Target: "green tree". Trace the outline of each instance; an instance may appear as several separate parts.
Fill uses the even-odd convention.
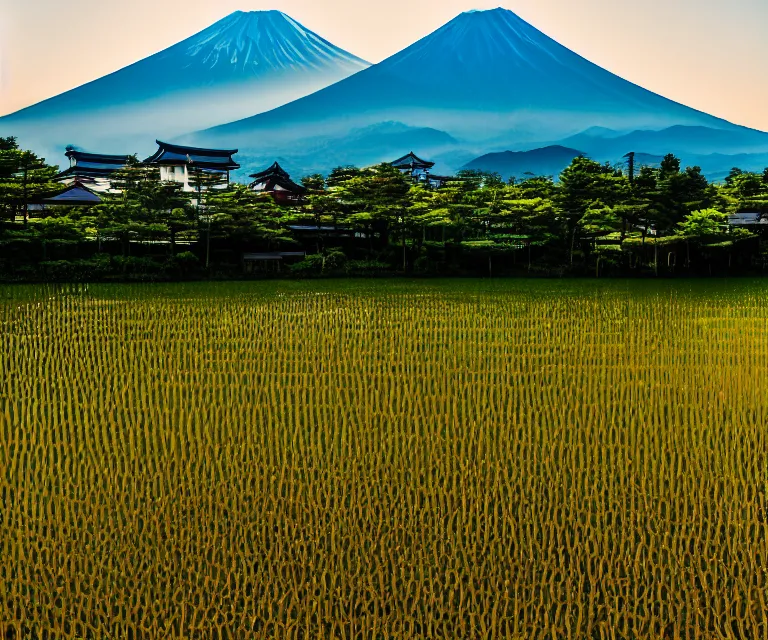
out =
[[[310,192],[323,192],[326,188],[326,181],[322,174],[317,173],[306,176],[301,179],[301,184]]]
[[[28,212],[30,204],[55,194],[63,188],[52,180],[58,172],[58,167],[46,164],[45,159],[30,151],[19,149],[14,138],[2,138],[0,153],[0,209],[4,213],[3,217],[12,221],[19,215],[25,225],[29,218]]]
[[[519,182],[514,183],[522,199],[528,199],[553,200],[557,189],[554,181],[551,176],[534,176]]]
[[[273,251],[286,244],[292,244],[294,240],[286,225],[290,218],[286,216],[284,211],[269,194],[254,192],[244,185],[233,184],[229,190],[211,192],[206,203],[207,212],[210,217],[212,235],[232,248],[236,254],[251,250]]]
[[[763,180],[763,176],[757,173],[740,171],[736,173],[732,170],[724,186],[719,192],[726,204],[727,210],[733,213],[747,211],[754,211],[762,213],[768,213],[768,185]]]
[[[608,207],[613,207],[628,199],[630,192],[629,180],[620,171],[616,171],[607,164],[601,164],[585,157],[577,157],[561,174],[559,187],[556,199],[566,221],[569,244],[570,263],[572,264],[577,235],[580,221],[596,200]]]
[[[687,263],[690,267],[690,243],[693,242],[706,249],[724,249],[728,251],[730,266],[731,250],[736,242],[753,237],[751,233],[743,229],[729,229],[727,214],[714,209],[706,209],[690,212],[678,226],[677,234],[685,239],[687,248]]]
[[[15,150],[19,149],[16,137],[11,136],[9,137],[0,137],[0,151],[8,151]]]
[[[326,181],[327,188],[335,188],[341,186],[347,182],[361,175],[362,170],[356,167],[349,165],[334,168],[330,173]]]
[[[692,211],[705,209],[713,205],[717,190],[711,189],[699,166],[688,167],[684,170],[680,171],[680,161],[673,154],[668,154],[663,161],[659,172],[657,181],[659,224],[665,230],[671,231]]]
[[[60,247],[70,245],[78,245],[86,239],[86,230],[81,221],[71,215],[72,211],[69,207],[62,207],[55,211],[48,211],[44,216],[31,220],[30,229],[35,235],[42,248],[42,261],[48,260],[49,256],[48,252],[50,247]]]
[[[290,221],[316,227],[315,239],[317,252],[325,254],[326,249],[326,234],[322,227],[337,228],[344,224],[346,211],[339,198],[326,188],[326,180],[318,173],[302,178],[302,184],[307,190],[300,205],[286,211],[286,221]],[[337,180],[335,184],[343,184]]]
[[[183,184],[172,182],[160,182],[158,169],[152,166],[140,165],[134,156],[123,170],[114,173],[110,180],[111,191],[102,195],[103,204],[93,208],[90,218],[91,228],[99,239],[99,247],[103,238],[112,237],[120,240],[124,257],[130,254],[130,243],[146,241],[168,241],[171,256],[176,255],[179,235],[195,228],[195,210],[191,207],[189,194],[183,193]]]
[[[595,257],[595,275],[599,276],[600,265],[607,253],[619,253],[623,237],[616,238],[614,242],[606,246],[600,245],[598,241],[611,235],[620,235],[624,226],[624,221],[616,212],[614,208],[607,206],[599,201],[595,201],[590,206],[578,223],[579,231],[590,239],[592,252]]]
[[[527,266],[530,271],[532,264],[532,247],[542,247],[552,244],[561,235],[563,224],[551,200],[540,197],[523,197],[531,193],[527,188],[521,188],[522,183],[514,186],[508,193],[504,204],[506,211],[505,222],[507,226],[507,236],[506,241],[514,248],[523,245],[527,250]]]
[[[183,186],[177,183],[148,180],[140,185],[132,195],[140,206],[136,209],[144,215],[141,216],[147,227],[147,231],[160,234],[164,238],[168,240],[170,244],[171,255],[175,256],[177,252],[177,241],[180,234],[195,227],[195,211],[188,199],[182,191]]]
[[[216,192],[227,186],[227,174],[223,172],[210,171],[195,165],[188,165],[189,184],[194,190],[194,195],[190,195],[190,204],[195,208],[198,231],[198,237],[205,237],[204,263],[207,270],[210,266],[210,251],[212,234],[213,214],[207,207],[208,199],[215,196]]]
[[[369,239],[369,254],[372,249],[371,242],[376,230],[384,246],[389,244],[390,235],[397,237],[401,243],[404,269],[407,268],[407,238],[413,234],[414,224],[407,197],[411,187],[409,180],[400,171],[388,164],[384,163],[364,170],[344,170],[334,176],[329,176],[328,184],[347,210],[346,219],[352,225],[365,232]]]

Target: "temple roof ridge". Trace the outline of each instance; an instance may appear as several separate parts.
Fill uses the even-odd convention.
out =
[[[277,175],[285,178],[289,178],[290,174],[283,169],[276,160],[271,166],[264,170],[250,175],[249,177],[257,179],[270,176]]]
[[[419,157],[411,150],[409,153],[390,163],[393,166],[397,168],[410,168],[411,166],[416,167],[430,168],[434,166],[435,162],[426,161]]]
[[[83,161],[104,164],[127,164],[131,157],[131,154],[121,155],[116,155],[86,152],[73,149],[68,149],[64,155],[68,158],[73,158],[79,162]]]

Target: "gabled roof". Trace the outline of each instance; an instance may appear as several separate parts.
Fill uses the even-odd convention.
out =
[[[281,167],[276,160],[270,167],[263,171],[250,175],[251,178],[258,180],[262,178],[270,177],[275,176],[279,176],[286,179],[290,179],[290,175]]]
[[[399,169],[422,168],[427,169],[431,168],[436,164],[433,162],[425,161],[417,156],[411,151],[410,153],[390,163],[394,167]]]
[[[102,199],[96,194],[81,183],[77,181],[58,195],[43,200],[42,204],[52,205],[75,206],[88,206],[102,203]]]
[[[202,168],[224,170],[234,170],[241,167],[231,157],[239,151],[238,149],[230,150],[206,149],[171,144],[156,140],[159,147],[155,154],[143,161],[147,164],[172,165],[192,165]]]

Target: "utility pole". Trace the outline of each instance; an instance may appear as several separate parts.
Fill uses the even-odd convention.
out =
[[[635,151],[627,153],[625,157],[628,158],[628,174],[630,186],[631,190],[634,184],[635,170]],[[626,216],[622,216],[622,243],[627,233],[627,220]]]

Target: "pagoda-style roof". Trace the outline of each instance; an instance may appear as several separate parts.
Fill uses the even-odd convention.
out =
[[[263,171],[249,175],[256,180],[269,177],[279,176],[286,179],[290,179],[290,175],[281,167],[276,160],[270,167]]]
[[[63,180],[71,177],[80,178],[105,178],[128,165],[132,156],[126,155],[116,155],[94,154],[72,150],[68,150],[65,155],[70,159],[71,167],[53,177],[55,181]]]
[[[156,140],[159,147],[155,154],[145,160],[145,164],[151,164],[171,166],[191,165],[206,169],[225,171],[237,169],[241,167],[233,160],[232,156],[237,153],[238,149],[228,150],[208,149],[175,145]]]
[[[306,192],[306,188],[290,179],[290,175],[276,162],[267,169],[261,172],[253,174],[250,177],[255,179],[250,186],[251,189],[265,192],[284,191],[296,194],[302,194]]]
[[[102,199],[95,193],[78,181],[76,182],[60,193],[58,195],[42,200],[42,204],[49,205],[74,206],[90,206],[102,203]]]
[[[410,153],[390,163],[394,167],[402,170],[407,169],[431,169],[435,164],[434,162],[425,161],[417,156],[411,151]]]

